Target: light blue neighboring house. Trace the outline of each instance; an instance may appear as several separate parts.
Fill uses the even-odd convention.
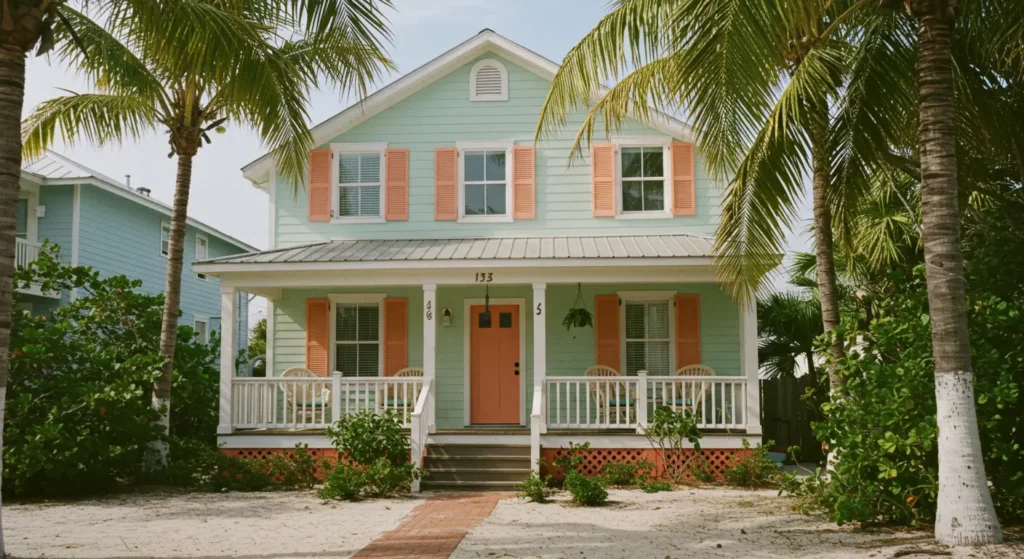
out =
[[[171,206],[151,197],[147,188],[135,189],[52,151],[48,151],[44,156],[23,166],[18,206],[16,264],[22,266],[36,259],[45,240],[60,247],[61,258],[66,264],[92,266],[104,277],[122,274],[143,281],[143,290],[152,293],[162,292],[165,285]],[[187,222],[183,269],[180,324],[192,326],[207,340],[211,331],[221,329],[220,283],[218,279],[192,271],[192,261],[255,251],[254,247],[190,217]],[[34,286],[23,291],[21,307],[35,313],[48,313],[77,294],[71,293],[44,293]],[[246,347],[248,294],[240,292],[236,317],[237,347]]]

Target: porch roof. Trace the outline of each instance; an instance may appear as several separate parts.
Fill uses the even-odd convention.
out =
[[[380,261],[465,261],[488,260],[563,260],[661,258],[707,258],[713,256],[713,238],[704,236],[676,234],[672,235],[582,236],[546,237],[507,237],[435,239],[399,239],[335,240],[287,248],[229,256],[197,262],[197,266],[274,263],[334,263]]]

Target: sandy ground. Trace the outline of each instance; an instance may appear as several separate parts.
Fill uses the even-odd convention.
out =
[[[551,557],[619,558],[626,557],[651,558],[883,558],[906,557],[919,559],[935,555],[960,558],[1001,558],[1024,557],[1024,543],[1018,539],[1009,545],[983,548],[950,550],[933,544],[930,535],[917,532],[839,528],[821,519],[792,512],[790,499],[776,497],[776,491],[747,491],[723,489],[682,489],[675,492],[648,494],[637,491],[610,490],[610,505],[600,508],[584,508],[571,505],[564,494],[557,495],[555,503],[539,505],[516,499],[501,501],[490,517],[471,531],[453,554],[452,558]],[[926,553],[906,553],[916,549]]]
[[[48,504],[5,504],[3,521],[9,557],[123,557],[240,557],[244,558],[349,557],[385,531],[394,528],[409,511],[421,502],[421,498],[324,504],[310,492],[207,494],[143,493],[94,500]]]

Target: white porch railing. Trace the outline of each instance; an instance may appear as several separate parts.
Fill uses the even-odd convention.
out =
[[[237,429],[322,429],[334,423],[337,419],[363,411],[381,413],[389,409],[396,413],[406,428],[411,427],[412,416],[424,384],[421,377],[375,377],[345,378],[336,372],[329,378],[254,378],[236,377],[232,379],[231,410],[231,425]]]
[[[16,267],[24,267],[38,258],[42,244],[33,242],[23,239],[17,237],[16,242],[15,263]]]
[[[747,425],[747,377],[703,377],[649,376],[641,374],[634,377],[547,377],[540,400],[547,403],[545,426],[557,429],[635,429],[640,432],[658,407],[666,406],[676,411],[685,410],[695,414],[700,429],[745,429]]]
[[[415,407],[411,415],[410,435],[411,455],[411,462],[417,468],[422,468],[423,461],[429,429],[429,420],[434,402],[431,379],[426,379],[416,401]],[[417,479],[412,482],[412,491],[416,492],[420,491],[420,481]]]

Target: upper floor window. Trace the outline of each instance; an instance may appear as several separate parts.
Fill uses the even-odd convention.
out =
[[[472,68],[470,74],[470,101],[508,101],[508,75],[505,66],[499,61],[492,59],[487,59],[477,62]]]
[[[383,220],[384,198],[383,180],[384,170],[384,152],[387,144],[333,144],[333,148],[336,162],[333,195],[333,205],[337,219],[349,221],[370,221]]]
[[[169,248],[170,226],[168,223],[162,221],[161,226],[160,251],[162,256],[166,257],[169,256]]]
[[[195,248],[195,260],[200,261],[209,259],[209,241],[207,237],[202,235],[196,235]],[[207,279],[206,275],[201,273],[197,273],[197,278],[203,280]]]
[[[666,163],[667,159],[664,146],[624,146],[620,148],[619,157],[621,204],[622,214],[637,214],[668,215],[666,208],[670,206],[667,202],[666,189],[668,173]]]
[[[483,220],[511,220],[512,192],[511,184],[512,154],[512,142],[457,142],[460,153],[460,193],[461,205],[460,220],[466,221]]]

